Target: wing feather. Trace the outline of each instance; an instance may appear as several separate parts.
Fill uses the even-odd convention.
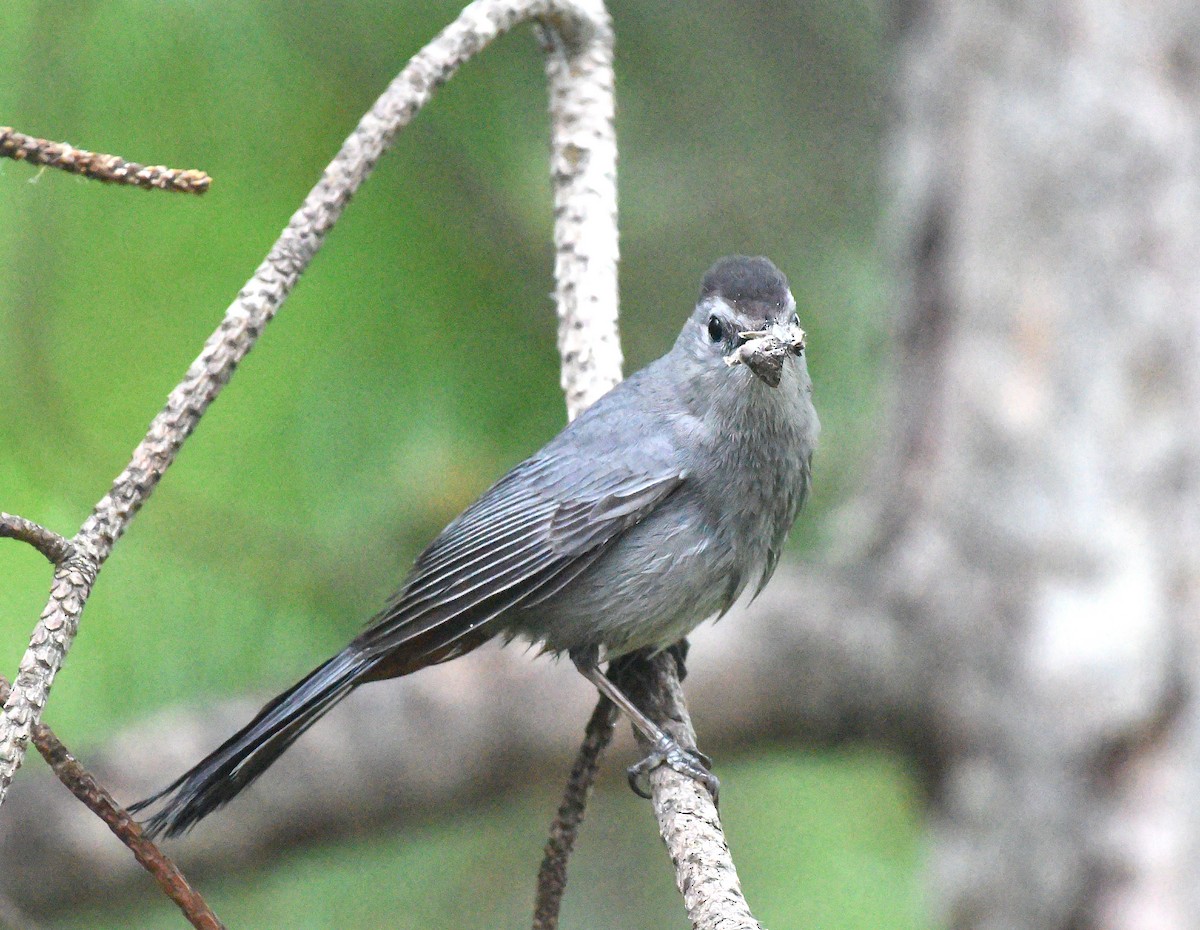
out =
[[[440,560],[436,563],[425,567],[410,581],[402,596],[407,602],[429,592],[437,592],[456,575],[467,574],[471,568],[487,567],[489,562],[514,549],[528,547],[531,522],[551,519],[555,509],[552,503],[530,511],[522,522],[505,524],[503,531],[479,536],[474,545],[458,552],[453,558]]]
[[[520,602],[543,602],[588,568],[614,538],[643,519],[680,486],[686,476],[680,471],[667,469],[655,475],[634,472],[626,468],[596,469],[583,485],[533,459],[511,472],[446,528],[417,561],[405,587],[356,641],[365,649],[379,656],[409,645],[442,661],[457,654],[455,645]]]

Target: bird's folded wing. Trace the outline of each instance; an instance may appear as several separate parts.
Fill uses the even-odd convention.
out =
[[[406,586],[355,642],[379,656],[412,644],[428,656],[435,651],[440,662],[477,644],[483,626],[516,604],[543,601],[590,565],[622,532],[641,521],[677,489],[686,477],[680,470],[667,470],[655,475],[633,472],[622,466],[596,468],[593,462],[586,480],[561,472],[561,467],[536,458],[518,466],[448,526],[418,559]]]

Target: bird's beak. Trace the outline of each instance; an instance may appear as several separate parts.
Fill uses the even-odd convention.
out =
[[[775,322],[765,329],[739,333],[740,345],[724,359],[728,366],[746,364],[754,374],[770,387],[778,387],[781,381],[784,362],[789,355],[799,356],[805,348],[805,333],[797,324]]]

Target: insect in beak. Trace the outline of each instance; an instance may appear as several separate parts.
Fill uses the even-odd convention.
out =
[[[770,387],[778,387],[782,378],[783,364],[788,355],[801,356],[805,347],[805,333],[796,323],[772,323],[767,329],[745,331],[739,334],[739,346],[725,358],[726,365],[746,364],[754,374]]]

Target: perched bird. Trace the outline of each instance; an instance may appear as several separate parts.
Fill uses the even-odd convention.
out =
[[[704,276],[698,303],[670,352],[612,389],[539,451],[512,469],[448,526],[418,558],[402,589],[348,646],[267,704],[250,723],[172,784],[130,810],[162,805],[146,822],[147,833],[178,835],[235,797],[338,701],[365,682],[398,677],[467,653],[493,637],[526,639],[550,653],[569,656],[581,673],[626,712],[656,748],[636,769],[643,772],[662,762],[709,782],[708,770],[642,714],[599,669],[599,661],[670,647],[706,618],[722,614],[751,585],[756,595],[769,580],[810,483],[811,460],[819,429],[804,352],[805,340],[786,278],[768,259],[736,256],[719,260]]]

